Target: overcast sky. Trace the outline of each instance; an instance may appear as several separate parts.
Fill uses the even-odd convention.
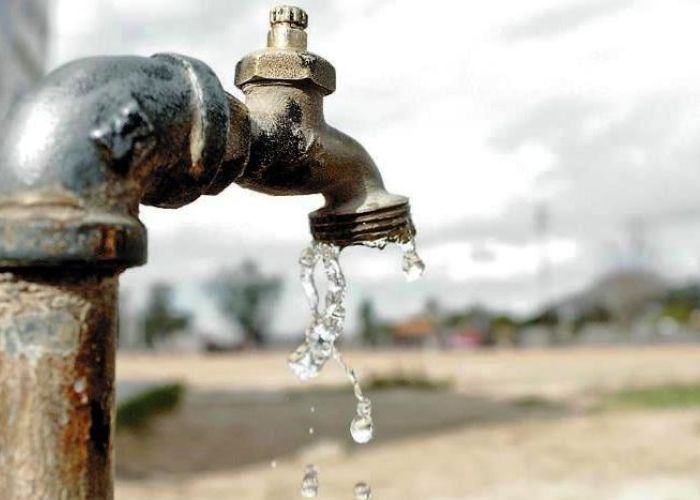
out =
[[[700,3],[695,0],[530,0],[457,1],[369,0],[337,1],[319,0],[298,2],[310,13],[309,47],[336,65],[338,91],[326,99],[327,120],[361,141],[377,161],[389,190],[410,196],[422,254],[430,268],[424,280],[406,285],[400,273],[399,252],[352,249],[343,255],[354,304],[364,297],[375,298],[382,316],[394,317],[419,311],[427,298],[436,297],[448,308],[479,302],[526,313],[548,296],[577,290],[608,270],[641,263],[633,243],[646,249],[645,264],[675,280],[700,275],[700,201],[696,200],[700,182],[700,66],[698,62]],[[321,205],[320,197],[274,198],[232,187],[216,198],[203,198],[178,212],[144,208],[142,217],[150,231],[150,265],[125,273],[123,284],[136,303],[149,282],[162,279],[180,286],[179,301],[189,307],[206,310],[198,283],[219,268],[254,256],[268,272],[285,273],[289,280],[276,328],[280,331],[297,331],[305,322],[302,292],[295,280],[297,255],[309,238],[306,214]],[[196,57],[211,65],[229,91],[239,94],[232,84],[236,62],[248,52],[264,47],[270,3],[256,0],[56,0],[53,12],[51,67],[81,56],[100,54],[143,54],[172,50]],[[550,285],[539,286],[538,272],[544,255],[551,262]],[[548,212],[547,244],[537,235],[536,213]]]

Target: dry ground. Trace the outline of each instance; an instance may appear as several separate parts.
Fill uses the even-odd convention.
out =
[[[531,499],[700,500],[700,410],[595,411],[600,395],[624,387],[677,382],[700,382],[700,347],[665,347],[636,349],[594,349],[460,353],[417,352],[349,353],[347,357],[363,374],[423,372],[436,379],[451,379],[455,390],[427,392],[399,390],[374,393],[378,438],[367,447],[354,446],[347,437],[347,423],[352,414],[352,400],[347,392],[335,390],[343,380],[341,370],[331,369],[305,393],[284,367],[284,353],[248,354],[210,358],[121,356],[118,366],[120,380],[181,380],[188,385],[188,398],[179,412],[159,419],[149,431],[138,434],[120,433],[117,441],[119,477],[117,499],[240,499],[296,499],[303,465],[311,461],[321,468],[321,499],[351,499],[354,481],[365,480],[372,485],[376,499]]]

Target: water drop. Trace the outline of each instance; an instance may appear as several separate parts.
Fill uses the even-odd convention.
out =
[[[310,412],[313,413],[315,413],[316,409],[315,406],[311,406],[310,408]]]
[[[309,435],[313,435],[315,432],[315,431],[314,427],[309,427],[309,431],[308,429]]]
[[[366,483],[362,482],[358,482],[354,488],[354,494],[356,500],[370,500],[372,495],[370,487]]]
[[[272,460],[270,463],[270,467],[273,469],[276,469],[278,464],[276,460]]]
[[[308,344],[303,344],[288,356],[288,365],[292,371],[299,379],[304,381],[313,378],[318,374],[319,368],[312,358],[310,348]]]
[[[374,429],[373,430],[372,410],[371,401],[360,393],[358,396],[358,400],[356,414],[355,418],[351,421],[350,432],[355,442],[361,444],[365,444],[372,440]]]
[[[426,266],[418,254],[416,250],[415,240],[411,239],[409,242],[400,244],[400,245],[404,252],[402,259],[402,268],[404,275],[409,282],[417,280],[423,275]]]
[[[301,495],[306,498],[315,498],[318,494],[319,481],[318,480],[318,471],[314,465],[307,465],[305,468],[305,473],[302,482]]]
[[[373,422],[371,417],[358,415],[352,420],[350,428],[351,435],[354,441],[359,444],[365,444],[372,440],[373,434]]]

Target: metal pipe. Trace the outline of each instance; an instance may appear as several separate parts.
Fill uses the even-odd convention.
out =
[[[175,208],[208,193],[217,193],[232,181],[248,156],[249,128],[246,108],[222,90],[218,80],[202,62],[180,56],[160,55],[153,58],[121,57],[92,58],[72,63],[49,75],[36,90],[25,97],[9,116],[0,141],[0,471],[0,496],[3,500],[106,499],[113,498],[113,464],[112,441],[118,274],[124,269],[146,261],[146,232],[138,217],[139,202]]]
[[[113,422],[117,279],[113,276],[89,273],[39,272],[0,273],[0,451],[0,498],[9,500],[66,499],[112,499],[113,454],[111,433]]]

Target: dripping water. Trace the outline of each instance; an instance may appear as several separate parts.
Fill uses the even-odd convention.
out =
[[[416,250],[415,240],[411,238],[408,242],[399,244],[403,251],[402,264],[402,270],[408,282],[416,281],[425,273],[425,265]]]
[[[354,488],[354,494],[356,500],[370,500],[372,495],[371,493],[371,489],[366,483],[362,482],[358,482]]]
[[[363,393],[357,374],[345,361],[335,344],[339,337],[343,333],[346,313],[344,305],[347,285],[339,260],[341,248],[330,244],[314,241],[303,251],[299,260],[300,266],[300,279],[311,310],[311,320],[305,332],[304,342],[288,356],[288,365],[299,379],[308,380],[317,376],[331,358],[338,362],[352,386],[356,402],[356,413],[350,424],[350,433],[355,443],[366,444],[372,440],[374,433],[371,400]],[[414,281],[422,275],[426,267],[416,252],[414,239],[400,245],[403,251],[402,264],[403,273],[408,281]],[[302,496],[315,497],[318,486],[318,474],[314,466],[306,466],[302,489]],[[322,304],[316,283],[314,273],[320,263],[327,281],[327,290]],[[354,496],[359,499],[369,499],[372,493],[366,483],[357,483]],[[366,246],[383,249],[387,243],[386,239],[372,242],[366,242]]]
[[[316,467],[312,463],[306,466],[301,488],[301,495],[306,498],[313,498],[317,497],[319,488],[318,471]]]

